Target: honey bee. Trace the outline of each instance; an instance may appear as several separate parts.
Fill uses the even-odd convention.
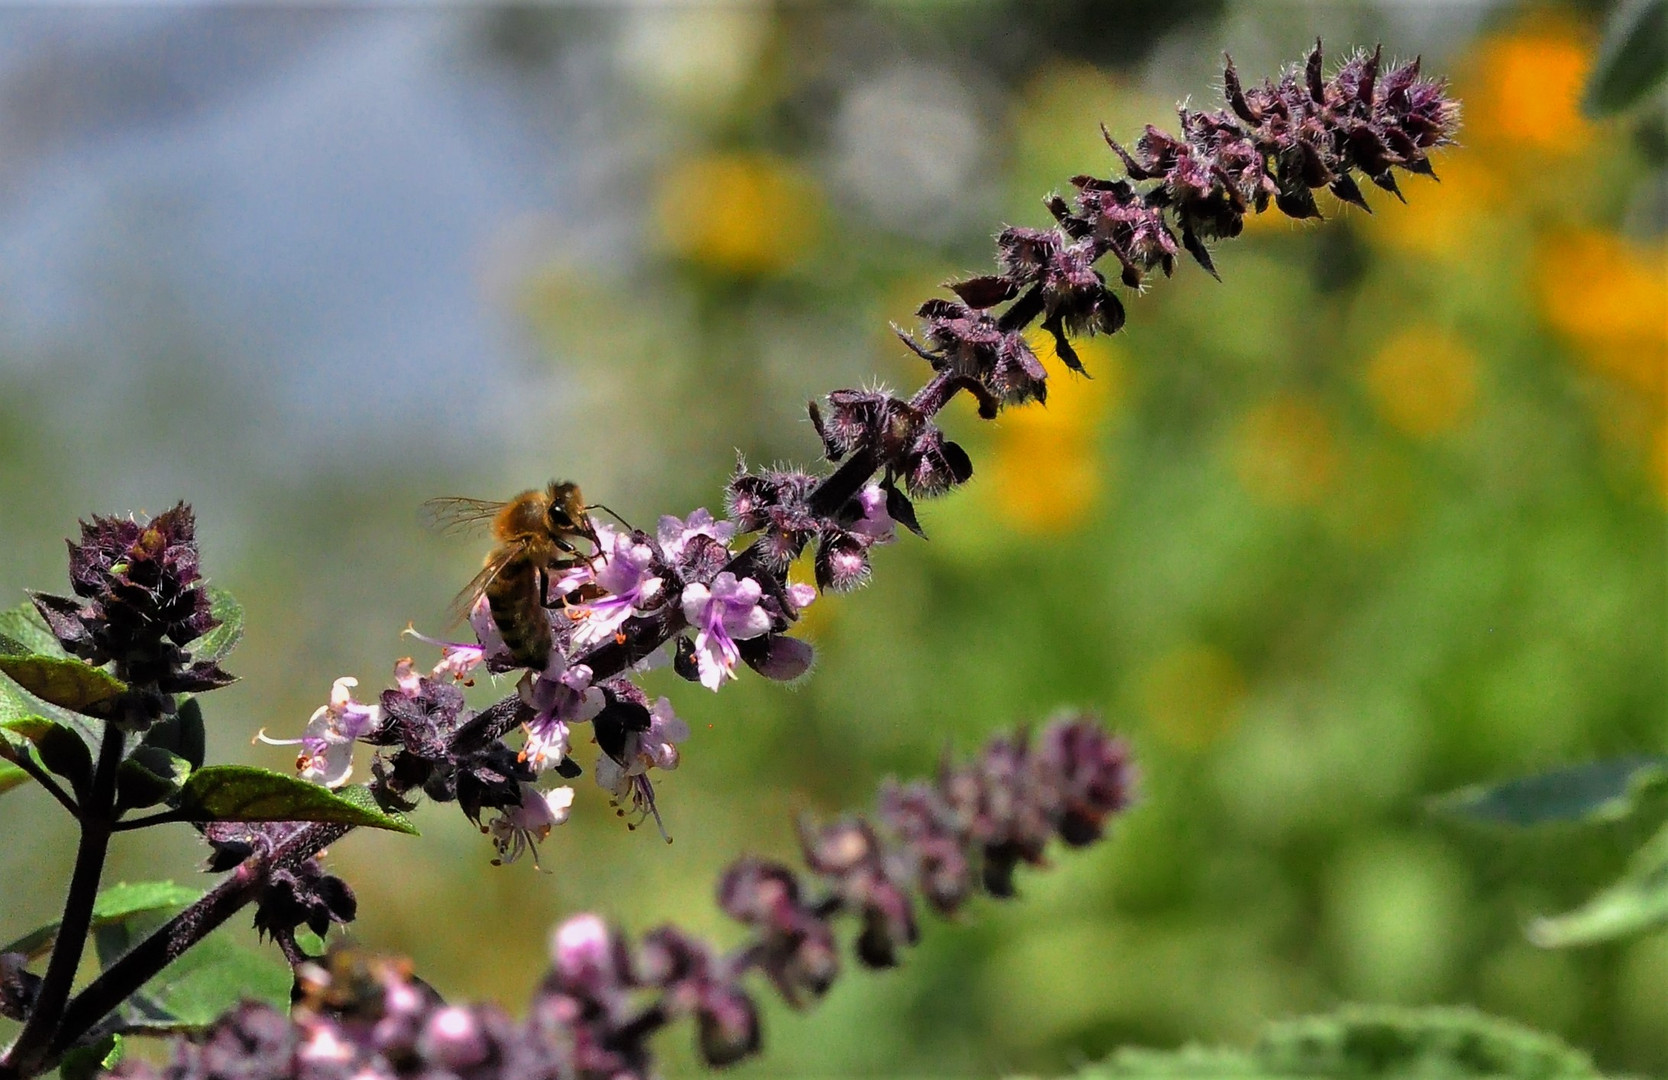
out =
[[[553,645],[551,626],[546,611],[549,572],[573,567],[593,557],[600,545],[577,484],[552,481],[546,489],[523,491],[505,502],[445,496],[422,504],[430,524],[444,531],[465,530],[487,523],[496,542],[479,573],[461,590],[450,611],[456,619],[466,616],[480,597],[485,596],[493,621],[515,665],[543,670]],[[580,539],[592,546],[589,556],[574,545]]]

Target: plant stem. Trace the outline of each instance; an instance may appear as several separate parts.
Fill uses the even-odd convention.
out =
[[[113,832],[124,832],[164,824],[181,823],[192,819],[178,810],[168,810],[141,818],[124,820],[115,823],[112,828]]]
[[[52,1054],[60,1054],[177,958],[258,897],[275,869],[295,867],[350,831],[350,827],[331,823],[315,823],[298,830],[274,849],[270,857],[250,856],[207,894],[174,917],[119,958],[70,1001],[51,1047]]]
[[[22,1032],[0,1062],[0,1080],[14,1080],[35,1075],[41,1070],[57,1033],[92,923],[92,917],[113,828],[117,771],[123,759],[125,735],[118,725],[106,723],[92,782],[78,814],[81,832],[76,859],[57,936],[42,982]]]
[[[69,1003],[50,1050],[62,1054],[79,1036],[120,1005],[190,947],[255,898],[266,877],[265,867],[251,865],[258,861],[253,858],[240,865],[205,896],[185,909],[110,965]]]

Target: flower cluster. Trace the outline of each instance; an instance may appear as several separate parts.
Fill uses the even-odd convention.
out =
[[[719,880],[718,902],[753,935],[735,951],[723,952],[672,926],[652,930],[635,943],[596,915],[576,915],[552,934],[552,966],[519,1024],[492,1007],[447,1006],[405,967],[345,949],[299,971],[303,997],[291,1020],[264,1006],[240,1005],[191,1042],[177,1041],[172,1062],[162,1068],[130,1058],[115,1073],[130,1080],[197,1080],[214,1076],[344,1078],[431,1075],[487,1080],[532,1077],[628,1080],[652,1075],[651,1036],[685,1016],[694,1020],[698,1052],[710,1066],[730,1065],[759,1051],[762,1041],[759,1006],[744,977],[756,968],[792,1007],[806,1007],[828,990],[840,971],[834,920],[843,911],[861,922],[855,955],[867,967],[891,966],[918,935],[911,896],[918,891],[941,914],[957,912],[982,883],[998,898],[1012,895],[1012,870],[1019,861],[1041,866],[1045,844],[1053,837],[1078,847],[1101,837],[1108,819],[1130,803],[1132,776],[1126,746],[1085,716],[1051,722],[1038,735],[997,738],[972,763],[944,765],[935,783],[887,784],[874,825],[858,817],[802,830],[809,878],[803,880],[783,864],[748,858],[733,864]]]
[[[45,593],[30,594],[36,608],[65,651],[94,665],[112,664],[116,675],[131,687],[110,719],[141,730],[173,709],[173,693],[196,693],[228,685],[235,678],[219,668],[215,659],[194,657],[186,647],[220,624],[211,611],[210,596],[200,585],[194,514],[182,503],[148,521],[98,516],[81,524],[81,542],[69,541],[69,569],[74,598]]]
[[[1046,229],[1009,227],[997,236],[997,273],[946,284],[955,298],[932,298],[918,308],[919,333],[898,335],[933,371],[926,384],[906,399],[881,388],[836,390],[808,409],[831,473],[738,465],[726,488],[726,521],[699,510],[685,519],[663,518],[655,535],[590,521],[596,552],[572,567],[552,568],[546,603],[553,645],[543,669],[525,673],[516,695],[477,716],[435,687],[481,666],[498,672],[517,667],[484,600],[470,615],[477,642],[447,645],[430,677],[383,694],[381,727],[333,698],[304,735],[303,772],[328,783],[346,778],[343,751],[356,739],[399,749],[375,774],[396,798],[418,787],[437,797],[457,797],[473,820],[485,806],[528,824],[489,827],[510,859],[565,813],[567,802],[536,805],[523,786],[547,769],[578,776],[569,755],[573,725],[590,722],[602,752],[596,776],[641,819],[657,815],[649,770],[672,768],[685,731],[664,700],[650,703],[630,677],[670,653],[674,671],[715,691],[734,677],[741,662],[772,679],[794,679],[811,667],[811,647],[787,633],[819,590],[853,589],[869,580],[872,546],[895,539],[897,525],[921,534],[913,500],[941,495],[972,477],[972,462],[933,420],[957,392],[967,392],[987,420],[1006,406],[1047,399],[1047,373],[1025,332],[1037,323],[1068,368],[1083,372],[1071,338],[1118,331],[1126,318],[1116,287],[1139,290],[1154,270],[1170,275],[1182,250],[1215,275],[1207,242],[1240,234],[1246,216],[1273,207],[1296,218],[1318,216],[1315,188],[1366,208],[1355,173],[1400,196],[1395,170],[1431,174],[1428,152],[1452,141],[1459,113],[1441,81],[1421,79],[1417,62],[1383,69],[1380,52],[1355,54],[1328,80],[1318,42],[1306,60],[1259,86],[1245,87],[1230,61],[1223,76],[1227,109],[1180,111],[1180,136],[1148,127],[1131,152],[1106,136],[1124,176],[1073,178],[1074,195],[1045,200],[1056,224]],[[816,586],[790,582],[788,567],[809,550]],[[519,724],[526,736],[513,761],[493,745]],[[1119,266],[1115,285],[1096,266],[1109,255]],[[1016,837],[1009,861],[1029,858],[1025,837]]]
[[[273,937],[293,964],[304,957],[295,942],[295,932],[303,925],[321,938],[332,925],[352,922],[357,914],[357,899],[347,882],[326,872],[320,859],[320,855],[300,860],[293,868],[275,864],[262,881],[257,897],[254,924],[260,935]],[[214,822],[203,827],[204,838],[212,852],[204,870],[215,873],[231,870],[253,855],[269,861],[277,850],[306,826],[297,822],[270,822],[260,823]]]
[[[482,713],[468,708],[458,684],[472,682],[475,670],[502,671],[515,667],[483,596],[469,612],[477,642],[445,642],[411,633],[441,650],[440,660],[424,675],[407,658],[397,664],[393,684],[371,705],[354,700],[355,678],[340,678],[299,739],[260,738],[268,743],[298,745],[297,771],[306,779],[337,788],[351,776],[356,742],[378,747],[372,785],[386,805],[407,809],[416,790],[438,801],[457,801],[467,816],[491,836],[503,863],[533,851],[553,826],[565,820],[574,796],[570,788],[539,789],[536,782],[547,771],[569,779],[581,773],[570,755],[573,725],[589,723],[600,751],[594,777],[637,821],[658,816],[650,769],[675,770],[688,729],[664,696],[652,701],[629,676],[663,661],[666,650],[606,679],[577,658],[587,650],[672,624],[687,630],[671,662],[693,680],[717,691],[744,662],[772,679],[795,679],[810,666],[810,648],[784,633],[816,593],[810,585],[788,584],[775,575],[744,576],[726,568],[734,561],[735,524],[698,509],[686,518],[664,517],[653,536],[592,521],[598,552],[551,580],[552,601],[546,610],[552,646],[543,669],[524,672],[515,694]],[[865,545],[891,538],[877,516],[861,535]],[[524,736],[516,749],[499,740],[518,724]]]
[[[939,370],[973,378],[1004,404],[1045,398],[1044,371],[1020,331],[1039,317],[1066,366],[1082,371],[1069,337],[1118,331],[1125,321],[1124,306],[1094,264],[1109,254],[1119,263],[1119,283],[1136,290],[1155,269],[1169,277],[1181,249],[1214,276],[1217,272],[1205,241],[1239,236],[1246,216],[1274,207],[1296,219],[1321,216],[1312,191],[1324,187],[1341,200],[1368,210],[1354,172],[1400,197],[1395,170],[1432,174],[1427,151],[1450,143],[1458,127],[1458,109],[1440,80],[1421,80],[1417,61],[1381,72],[1381,50],[1356,54],[1330,79],[1324,79],[1320,42],[1305,60],[1260,87],[1244,88],[1230,59],[1223,74],[1228,110],[1179,110],[1179,137],[1149,125],[1131,153],[1106,135],[1126,174],[1123,178],[1074,177],[1072,201],[1054,194],[1046,204],[1057,224],[1051,229],[1008,227],[997,236],[999,273],[950,284],[960,302],[934,298],[919,309],[926,346],[916,348]],[[1012,301],[999,317],[990,310]]]
[[[1354,172],[1399,195],[1394,169],[1431,174],[1427,150],[1452,142],[1459,112],[1440,81],[1422,80],[1416,62],[1381,72],[1381,53],[1356,54],[1329,80],[1323,78],[1319,43],[1306,61],[1259,87],[1244,89],[1230,61],[1224,75],[1229,110],[1180,110],[1181,136],[1148,127],[1132,154],[1107,137],[1126,174],[1121,178],[1075,177],[1072,202],[1056,194],[1045,202],[1057,222],[1051,229],[1009,227],[997,235],[998,273],[947,283],[956,299],[932,298],[918,307],[919,336],[899,335],[933,369],[933,377],[908,400],[880,390],[837,390],[809,410],[827,460],[840,466],[824,480],[792,471],[739,472],[728,491],[731,516],[742,530],[760,533],[749,553],[757,566],[783,567],[815,538],[818,586],[848,588],[866,579],[868,534],[851,523],[875,510],[858,492],[878,493],[888,517],[919,533],[911,498],[936,496],[969,479],[973,469],[965,451],[944,436],[931,418],[960,390],[975,398],[981,418],[992,419],[1003,406],[1046,400],[1047,374],[1024,331],[1038,321],[1069,369],[1084,372],[1070,338],[1118,331],[1126,319],[1122,301],[1095,264],[1109,255],[1119,263],[1118,283],[1137,290],[1154,269],[1169,276],[1182,249],[1213,275],[1216,271],[1205,241],[1239,235],[1246,215],[1274,207],[1296,218],[1319,216],[1312,190],[1323,186],[1345,201],[1366,208]]]

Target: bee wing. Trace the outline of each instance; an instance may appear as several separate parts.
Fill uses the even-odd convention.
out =
[[[458,534],[482,531],[508,503],[504,501],[488,500],[451,496],[427,500],[421,506],[419,513],[420,519],[426,527],[443,534]]]
[[[497,547],[489,555],[484,566],[458,594],[447,608],[446,618],[448,627],[466,620],[475,604],[507,565],[522,554],[525,544],[510,543]]]

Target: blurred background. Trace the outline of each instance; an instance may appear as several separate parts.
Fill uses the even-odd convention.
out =
[[[984,271],[1000,224],[1043,224],[1042,197],[1076,173],[1112,171],[1097,123],[1128,141],[1184,98],[1212,105],[1226,48],[1248,79],[1274,73],[1322,35],[1334,61],[1357,43],[1423,58],[1465,101],[1463,141],[1369,216],[1333,205],[1321,226],[1271,216],[1217,250],[1220,285],[1190,265],[1131,304],[1128,331],[1083,349],[1093,380],[1060,377],[1042,407],[981,424],[959,406],[946,424],[973,452],[973,484],[921,509],[928,535],[879,551],[874,586],[810,609],[820,667],[797,689],[746,678],[719,695],[657,675],[695,732],[659,797],[675,844],[624,827],[586,776],[572,821],[544,845],[543,866],[490,867],[491,848],[451,806],[420,810],[421,839],[353,834],[331,853],[361,899],[360,939],[408,955],[445,994],[525,1002],[556,919],[589,908],[637,931],[670,919],[730,940],[710,896],[717,870],[743,850],[789,856],[794,815],[862,807],[883,775],[928,772],[942,752],[1072,704],[1101,710],[1137,747],[1144,796],[1110,843],[1021,878],[1020,903],[981,903],[961,926],[933,922],[901,972],[848,975],[813,1016],[769,1013],[766,1054],[738,1076],[1056,1073],[1122,1044],[1248,1039],[1265,1021],[1353,1001],[1467,1003],[1561,1033],[1613,1069],[1668,1070],[1668,934],[1566,953],[1526,945],[1527,919],[1571,907],[1619,871],[1644,826],[1522,836],[1467,831],[1431,818],[1424,801],[1456,786],[1610,754],[1668,749],[1665,135],[1660,110],[1593,124],[1576,107],[1606,4],[991,0],[917,4],[872,0],[837,5],[356,9],[101,6],[5,8],[0,26],[0,597],[65,586],[62,541],[82,515],[196,505],[206,570],[249,608],[237,686],[210,697],[211,757],[289,768],[285,750],[248,745],[257,727],[295,735],[341,674],[374,692],[417,643],[398,635],[410,620],[432,634],[484,548],[422,531],[415,508],[436,494],[497,497],[567,477],[638,524],[717,503],[734,459],[813,461],[805,400],[839,386],[916,386],[924,370],[889,334],[947,277]],[[0,941],[56,916],[72,838],[50,800],[29,789],[7,797]],[[202,851],[187,830],[119,847],[112,879],[194,874]],[[681,1030],[661,1046],[671,1073],[692,1068]]]

